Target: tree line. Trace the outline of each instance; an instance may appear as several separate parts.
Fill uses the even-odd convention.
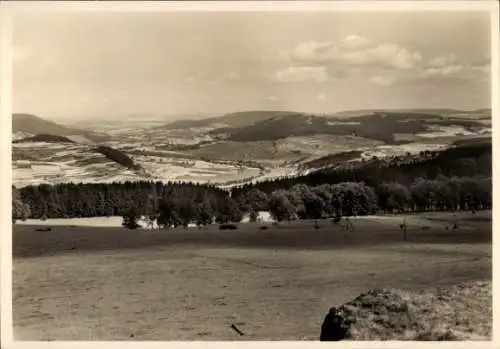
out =
[[[288,189],[278,189],[268,193],[255,188],[246,192],[230,193],[214,186],[188,183],[136,182],[101,184],[66,184],[30,186],[13,190],[13,219],[34,218],[39,219],[108,216],[122,216],[134,223],[139,216],[144,216],[164,227],[188,226],[191,222],[201,226],[215,222],[219,223],[240,222],[247,213],[252,221],[256,220],[259,211],[269,211],[273,218],[280,221],[374,214],[378,212],[394,213],[426,211],[445,211],[492,208],[492,186],[491,177],[480,176],[468,177],[448,177],[440,175],[434,179],[417,178],[409,185],[393,181],[382,182],[373,187],[363,182],[344,182],[312,186],[299,183]]]

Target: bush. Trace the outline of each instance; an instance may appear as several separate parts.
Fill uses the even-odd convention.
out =
[[[239,228],[236,225],[232,224],[220,224],[219,227],[220,230],[235,230]]]
[[[135,229],[140,227],[140,226],[137,222],[140,216],[137,211],[136,209],[132,208],[124,212],[122,226],[129,229]]]

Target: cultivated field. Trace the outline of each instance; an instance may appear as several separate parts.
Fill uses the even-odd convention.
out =
[[[408,239],[404,243],[399,227],[400,219],[367,218],[355,220],[355,232],[347,232],[328,221],[321,222],[317,231],[312,222],[284,223],[260,231],[260,224],[241,224],[236,231],[219,231],[216,226],[200,230],[196,228],[165,231],[132,231],[111,227],[52,226],[51,232],[35,231],[36,226],[15,224],[13,234],[13,290],[14,336],[20,340],[317,340],[324,313],[332,306],[337,306],[354,298],[369,289],[394,287],[414,291],[477,280],[491,280],[491,214],[482,212],[476,215],[466,213],[460,214],[460,229],[451,231],[443,228],[451,219],[450,214],[424,214],[409,221]],[[230,328],[231,324],[238,326],[246,335],[240,336]]]

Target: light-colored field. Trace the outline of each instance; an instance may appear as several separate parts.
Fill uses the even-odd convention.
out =
[[[21,340],[317,340],[325,312],[332,306],[339,306],[371,288],[398,288],[410,291],[451,285],[472,280],[491,280],[491,240],[488,223],[480,221],[465,223],[478,229],[448,232],[443,229],[412,230],[409,242],[401,242],[400,230],[392,223],[384,221],[374,226],[372,219],[356,222],[356,232],[346,232],[324,221],[320,230],[313,230],[311,222],[273,227],[261,232],[256,225],[242,225],[238,231],[225,232],[214,229],[187,232],[182,229],[157,232],[130,231],[114,228],[75,228],[57,227],[51,232],[34,232],[31,226],[16,226],[14,230],[13,290],[14,336]],[[241,337],[231,330],[230,324],[236,324],[246,335]],[[22,257],[24,251],[33,257]]]

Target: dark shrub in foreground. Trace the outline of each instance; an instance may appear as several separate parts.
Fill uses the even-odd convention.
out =
[[[219,227],[220,230],[235,230],[239,228],[236,225],[232,224],[220,224]]]

